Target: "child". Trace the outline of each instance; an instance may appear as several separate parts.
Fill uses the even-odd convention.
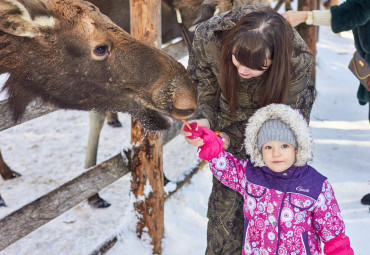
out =
[[[224,151],[222,147],[222,140],[209,129],[192,125],[192,131],[185,127],[185,131],[193,133],[191,138],[202,137],[204,145],[198,148],[199,157],[209,161],[210,168],[214,175],[225,185],[241,194],[244,199],[244,229],[243,254],[321,254],[321,240],[324,244],[324,253],[331,255],[350,255],[354,254],[348,238],[345,234],[345,226],[332,187],[326,178],[306,163],[312,158],[312,140],[309,128],[302,115],[296,110],[282,104],[271,104],[256,111],[247,124],[244,143],[249,160],[235,158],[229,153]]]

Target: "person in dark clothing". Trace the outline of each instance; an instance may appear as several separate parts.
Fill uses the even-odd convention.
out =
[[[197,26],[193,43],[193,52],[189,55],[188,72],[198,87],[198,109],[201,119],[194,120],[198,125],[217,130],[224,139],[224,148],[238,157],[246,159],[242,143],[245,125],[256,110],[270,103],[283,103],[300,110],[308,122],[314,99],[314,89],[311,77],[313,57],[304,41],[295,29],[279,14],[270,9],[260,8],[253,6],[245,6],[220,14]],[[207,248],[206,255],[220,254],[237,255],[242,254],[243,234],[243,199],[240,194],[225,186],[214,177],[213,184],[208,206]],[[199,147],[199,139],[185,139],[189,143]],[[181,129],[181,134],[186,137],[192,134]]]
[[[329,10],[315,10],[311,12],[305,11],[288,11],[282,15],[294,26],[298,25],[304,22],[314,25],[324,25],[331,26],[333,32],[337,33],[349,30],[352,30],[354,36],[355,48],[370,66],[370,0],[348,0],[337,6],[331,6]],[[360,105],[369,105],[369,123],[370,121],[370,93],[364,86],[360,84],[357,93],[357,97]],[[370,205],[370,193],[361,198],[361,203],[365,205]]]

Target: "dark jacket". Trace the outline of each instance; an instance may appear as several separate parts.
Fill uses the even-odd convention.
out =
[[[370,64],[370,0],[347,0],[347,1],[338,6],[332,6],[330,9],[332,16],[331,26],[333,32],[338,33],[343,31],[352,30],[354,36],[355,46],[358,51],[368,64]]]
[[[332,6],[330,9],[332,16],[331,26],[333,32],[337,33],[348,30],[352,30],[354,37],[355,46],[360,55],[364,58],[367,63],[370,64],[370,0],[348,0],[337,6]],[[360,105],[364,105],[370,102],[370,93],[360,83],[357,95]],[[370,107],[369,109],[369,122],[370,120]]]
[[[199,111],[204,118],[208,119],[211,125],[211,129],[225,132],[229,135],[231,144],[230,145],[228,151],[239,157],[245,157],[245,153],[241,151],[245,125],[250,116],[259,108],[258,100],[261,93],[263,80],[266,74],[250,79],[240,79],[241,85],[238,92],[239,100],[234,118],[234,122],[232,122],[228,104],[222,93],[218,95],[221,90],[219,82],[219,62],[221,50],[221,40],[220,36],[222,32],[231,29],[241,17],[257,9],[257,7],[251,6],[245,6],[222,14],[218,15],[199,25],[196,30],[193,42],[193,53],[189,56],[188,72],[197,85],[198,89],[198,101]],[[292,66],[291,70],[291,84],[289,90],[287,104],[300,110],[308,121],[314,98],[314,91],[311,79],[311,72],[313,61],[313,57],[309,49],[304,41],[294,29],[295,36],[294,40],[295,50],[292,55],[291,62]]]

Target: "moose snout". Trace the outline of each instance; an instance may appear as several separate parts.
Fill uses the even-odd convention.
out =
[[[151,68],[151,73],[158,73],[162,76],[152,77],[155,81],[154,89],[151,95],[152,100],[157,107],[159,111],[165,114],[178,119],[185,119],[190,117],[197,111],[197,90],[195,85],[183,65],[168,55],[161,51],[159,51],[157,63],[159,62],[166,63],[166,65],[155,72],[153,72],[153,68]]]
[[[190,87],[186,88],[181,87],[176,89],[173,100],[173,117],[180,119],[185,119],[190,117],[196,112],[197,108],[197,94],[195,86]]]

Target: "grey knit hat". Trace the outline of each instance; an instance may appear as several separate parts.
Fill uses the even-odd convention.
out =
[[[288,125],[278,119],[274,119],[270,120],[267,120],[262,126],[258,132],[257,142],[260,151],[264,143],[271,141],[280,141],[288,143],[294,146],[294,147],[298,147],[297,146],[296,140],[292,131],[288,126]]]

